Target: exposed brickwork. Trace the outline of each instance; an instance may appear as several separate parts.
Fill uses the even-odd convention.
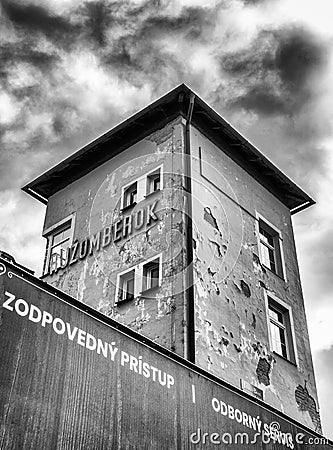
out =
[[[270,362],[266,359],[261,357],[258,362],[258,363],[256,371],[259,382],[267,386],[270,384],[270,376],[271,366]]]
[[[295,390],[295,398],[300,411],[307,411],[309,414],[317,432],[322,433],[321,427],[320,416],[316,406],[316,403],[313,397],[309,393],[305,383],[304,387],[300,385],[298,385]]]

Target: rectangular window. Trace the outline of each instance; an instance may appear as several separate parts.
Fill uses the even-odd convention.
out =
[[[161,254],[147,261],[140,263],[124,272],[120,273],[117,278],[116,299],[116,304],[126,301],[134,300],[142,294],[144,296],[148,298],[155,298],[155,291],[152,291],[151,295],[145,294],[145,292],[151,289],[160,287],[161,281]]]
[[[156,260],[146,263],[143,267],[143,284],[142,289],[143,291],[154,288],[159,286],[160,282],[160,260],[158,257]]]
[[[269,308],[270,332],[271,333],[272,349],[277,353],[286,358],[288,358],[287,345],[287,338],[286,334],[287,332],[285,323],[284,314],[276,308],[270,305]]]
[[[123,197],[122,208],[125,208],[130,207],[135,205],[137,201],[137,182],[134,182],[134,183],[124,189],[123,193]]]
[[[283,278],[284,278],[282,255],[281,243],[280,242],[281,238],[281,234],[278,230],[274,228],[261,218],[258,219],[259,233],[259,251],[261,263],[266,267],[276,274]]]
[[[147,195],[160,190],[161,188],[161,170],[160,168],[155,171],[147,176]]]
[[[50,247],[50,267],[51,271],[57,268],[66,261],[67,250],[70,246],[71,240],[71,226],[68,222],[62,229],[58,230],[55,234],[51,236]]]
[[[65,265],[68,251],[72,244],[74,227],[74,215],[71,215],[60,222],[56,224],[44,232],[44,235],[47,239],[47,245],[46,256],[45,256],[43,273],[46,274],[48,273],[51,274],[56,271],[61,265]]]
[[[163,167],[162,165],[157,168],[153,169],[151,172],[145,173],[122,188],[121,205],[121,209],[131,208],[145,199],[145,197],[155,192],[157,192],[163,189],[163,177],[162,175]]]
[[[118,302],[116,303],[127,301],[130,301],[134,299],[135,279],[135,269],[133,269],[119,277]]]
[[[295,363],[295,349],[293,336],[291,308],[282,302],[282,301],[267,295],[267,301],[268,319],[271,350],[288,360]]]

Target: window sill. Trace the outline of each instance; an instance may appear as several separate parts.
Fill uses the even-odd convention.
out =
[[[144,198],[149,198],[153,196],[155,194],[161,192],[161,189],[157,189],[157,190],[151,192],[145,195]]]
[[[121,212],[125,212],[134,208],[137,204],[135,201],[134,203],[130,203],[132,204],[126,206],[121,209]]]
[[[273,354],[276,356],[277,356],[283,360],[297,368],[297,366],[296,362],[293,361],[285,357],[274,351],[273,350]]]
[[[154,293],[160,288],[160,285],[159,285],[155,287],[154,287],[144,290],[141,292],[140,291],[140,296],[144,296],[143,297],[147,296],[147,294]]]
[[[115,305],[116,307],[121,306],[128,303],[133,302],[135,299],[135,297],[134,297],[130,299],[119,300],[115,302]]]
[[[260,261],[260,263],[264,269],[268,271],[271,275],[272,274],[277,277],[281,280],[285,282],[286,282],[286,279],[281,275],[280,275],[272,270],[267,266]]]

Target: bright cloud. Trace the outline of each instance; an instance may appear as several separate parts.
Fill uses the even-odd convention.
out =
[[[4,92],[0,93],[0,124],[3,125],[11,125],[14,121],[19,113],[19,108],[15,99],[6,93]]]

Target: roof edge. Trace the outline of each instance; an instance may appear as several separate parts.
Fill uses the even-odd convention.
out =
[[[162,126],[165,121],[172,120],[175,114],[183,115],[190,95],[195,95],[196,100],[192,119],[194,127],[201,124],[214,141],[218,142],[221,137],[227,138],[230,146],[226,154],[239,164],[283,203],[293,215],[314,204],[314,200],[251,143],[244,137],[218,113],[185,84],[182,83],[147,106],[79,149],[24,186],[22,190],[47,205],[48,198],[71,183],[79,179],[149,134],[156,128]],[[112,151],[105,147],[107,142]]]

